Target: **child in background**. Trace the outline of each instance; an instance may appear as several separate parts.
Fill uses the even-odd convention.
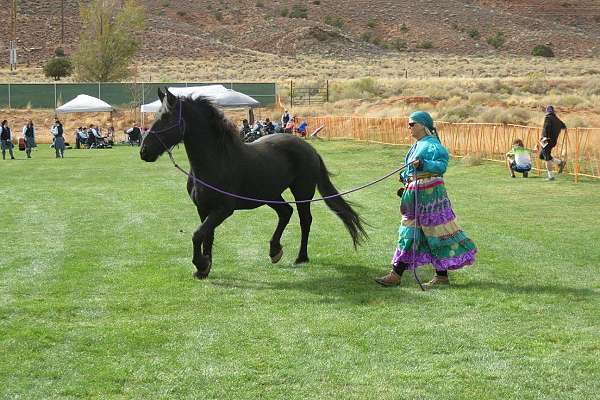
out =
[[[512,178],[515,178],[515,171],[523,174],[524,179],[528,177],[528,173],[531,169],[532,165],[531,155],[531,151],[524,147],[523,141],[520,139],[515,139],[512,144],[512,149],[506,154],[507,160],[507,164]]]

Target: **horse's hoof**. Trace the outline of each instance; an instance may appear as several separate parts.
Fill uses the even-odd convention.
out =
[[[202,273],[199,271],[195,271],[193,274],[194,277],[200,280],[206,279],[208,277],[208,273]]]
[[[308,257],[298,257],[295,262],[295,264],[302,264],[310,262]]]
[[[271,258],[271,262],[274,264],[278,262],[279,262],[283,255],[283,249],[281,249],[276,255],[269,257]]]
[[[201,280],[207,278],[209,274],[211,269],[212,263],[213,262],[209,261],[208,262],[205,268],[201,269],[203,270],[198,269],[193,274],[196,278]]]

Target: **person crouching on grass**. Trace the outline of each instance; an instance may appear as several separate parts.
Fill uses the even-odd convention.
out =
[[[374,279],[382,286],[399,286],[403,272],[426,264],[433,264],[436,272],[432,280],[423,285],[426,290],[441,285],[449,285],[448,270],[459,269],[474,262],[477,249],[475,245],[455,222],[455,216],[441,176],[446,172],[449,157],[447,149],[440,143],[430,115],[422,110],[411,114],[409,118],[409,128],[412,136],[416,141],[409,150],[405,158],[405,165],[412,164],[401,173],[401,179],[407,186],[399,191],[401,195],[401,210],[402,217],[399,229],[399,237],[396,249],[392,259],[392,269],[388,275]],[[417,216],[415,216],[415,200],[417,204]]]
[[[522,139],[515,139],[512,144],[511,150],[506,154],[507,160],[507,164],[512,178],[515,178],[515,171],[523,174],[523,178],[528,178],[528,172],[532,169],[531,151],[525,148]]]

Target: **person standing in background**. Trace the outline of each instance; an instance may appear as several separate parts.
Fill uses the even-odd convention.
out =
[[[63,134],[63,127],[61,123],[58,118],[55,118],[55,122],[51,129],[51,132],[54,137],[54,145],[56,156],[56,158],[64,158],[65,142]]]
[[[28,120],[30,121],[24,126],[22,131],[25,142],[25,150],[27,158],[31,158],[32,147],[35,147],[35,129],[32,120]]]
[[[7,120],[3,120],[0,126],[0,144],[2,155],[3,161],[5,158],[5,153],[8,148],[11,159],[15,159],[13,152],[12,134],[8,124]]]

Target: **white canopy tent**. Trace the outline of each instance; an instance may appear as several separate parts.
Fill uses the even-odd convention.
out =
[[[203,96],[209,98],[216,105],[223,108],[246,107],[252,108],[260,106],[260,102],[249,96],[231,89],[227,89],[222,85],[209,85],[207,86],[183,87],[172,87],[168,89],[171,93],[179,97],[185,97],[189,96],[193,99]],[[142,113],[152,112],[156,112],[160,109],[161,103],[159,99],[154,102],[142,105],[140,109]]]
[[[81,94],[59,107],[55,111],[56,114],[79,113],[113,112],[114,108],[109,104],[104,101],[92,96]],[[112,118],[112,113],[109,119],[110,121]]]
[[[70,101],[57,108],[56,109],[56,113],[68,113],[91,112],[111,112],[115,109],[109,104],[95,97],[83,94],[80,94]]]
[[[227,89],[222,85],[208,85],[204,86],[180,87],[171,87],[167,89],[177,97],[190,97],[193,99],[203,96],[209,98],[216,106],[224,108],[235,108],[246,107],[250,108],[250,114],[252,114],[252,108],[261,106],[260,102],[249,96],[231,89]],[[162,103],[158,99],[151,103],[141,105],[140,109],[141,113],[141,126],[144,127],[144,114],[149,112],[154,113],[160,109]],[[249,119],[254,119],[253,116]]]

